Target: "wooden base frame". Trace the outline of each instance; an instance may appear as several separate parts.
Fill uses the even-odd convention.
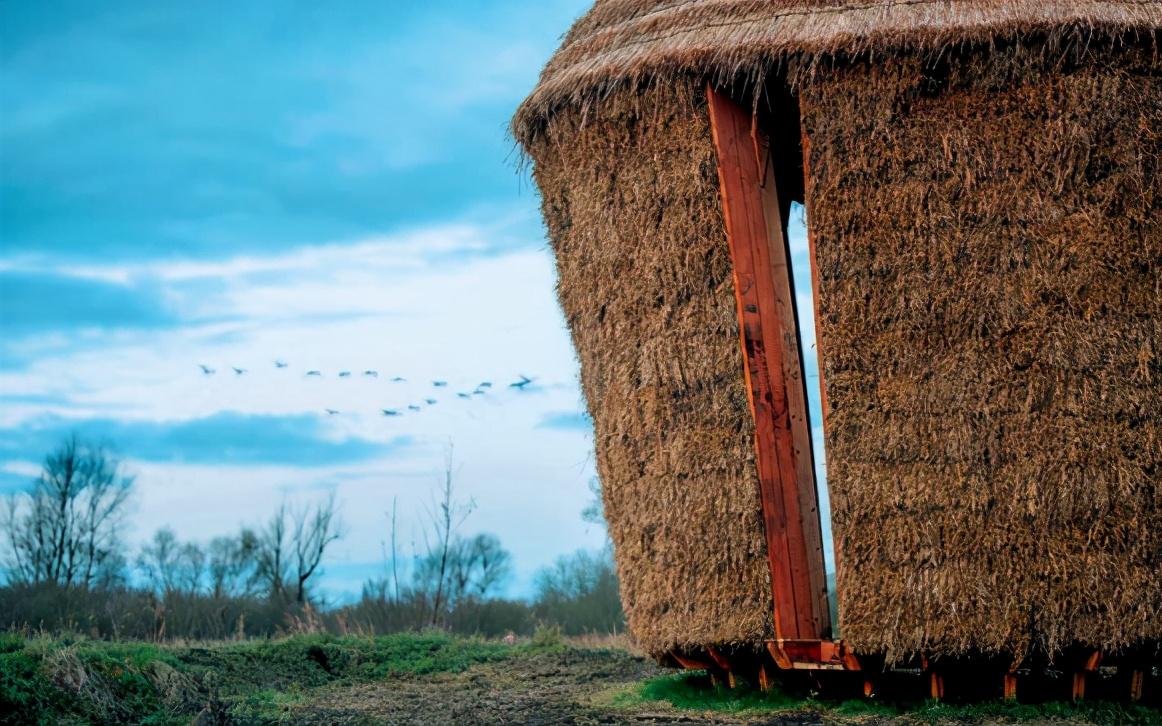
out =
[[[706,672],[713,685],[734,689],[744,682],[765,691],[777,686],[821,691],[833,696],[874,698],[881,695],[906,700],[973,702],[992,699],[1026,703],[1093,699],[1138,702],[1158,696],[1159,678],[1151,675],[1153,666],[1131,655],[1104,658],[1094,652],[1073,648],[1051,667],[1047,662],[1020,668],[1005,664],[1004,657],[971,657],[936,661],[921,657],[909,665],[885,668],[881,657],[857,657],[840,641],[771,641],[760,652],[747,648],[731,651],[712,647],[670,654],[671,665]]]

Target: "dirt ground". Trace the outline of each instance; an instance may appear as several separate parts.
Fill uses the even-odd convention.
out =
[[[560,653],[544,653],[512,661],[475,666],[462,673],[400,678],[384,683],[337,687],[314,693],[308,702],[298,705],[288,716],[295,722],[313,724],[545,724],[776,724],[784,726],[826,723],[819,714],[800,714],[761,719],[738,719],[727,716],[678,712],[667,704],[647,704],[627,707],[614,704],[616,693],[636,682],[667,673],[651,661],[616,651],[571,650]]]

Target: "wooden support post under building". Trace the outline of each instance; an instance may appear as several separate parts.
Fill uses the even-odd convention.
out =
[[[1078,702],[1084,700],[1085,696],[1087,676],[1084,672],[1074,672],[1072,678],[1072,690],[1071,697],[1073,701]]]
[[[943,700],[945,693],[945,685],[943,675],[934,670],[929,672],[929,687],[930,697],[935,700]]]
[[[715,648],[711,647],[707,647],[707,653],[716,666],[725,676],[725,681],[728,688],[733,689],[736,687],[736,680],[734,671],[728,658],[726,657]]]
[[[1143,696],[1145,676],[1145,671],[1140,669],[1133,669],[1130,674],[1129,697],[1132,702],[1138,702],[1142,700]]]
[[[1017,699],[1017,678],[1016,674],[1012,672],[1009,672],[1004,675],[1004,700],[1008,702],[1015,702]]]
[[[1093,672],[1096,671],[1101,661],[1101,653],[1097,650],[1092,650],[1085,659],[1078,670],[1073,673],[1072,682],[1072,700],[1076,702],[1082,701],[1085,697],[1088,675]]]
[[[772,688],[773,684],[772,678],[769,672],[767,662],[759,662],[757,678],[760,690],[764,692],[768,691]]]

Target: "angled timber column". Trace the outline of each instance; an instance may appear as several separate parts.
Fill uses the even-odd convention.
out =
[[[731,256],[748,397],[755,424],[756,462],[771,574],[776,636],[782,640],[817,640],[830,636],[830,626],[818,501],[789,260],[768,139],[753,125],[752,115],[730,99],[708,87],[707,92],[713,137],[718,159],[722,203]]]

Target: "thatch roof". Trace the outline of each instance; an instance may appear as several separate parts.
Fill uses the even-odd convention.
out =
[[[724,78],[760,75],[766,67],[795,55],[816,58],[833,54],[890,53],[907,49],[937,49],[953,44],[988,42],[998,38],[1040,33],[1071,35],[1084,41],[1094,34],[1155,33],[1162,25],[1162,0],[598,0],[593,8],[576,22],[541,75],[540,83],[518,111],[513,123],[515,137],[527,145],[557,107],[588,102],[620,86],[688,72]]]

